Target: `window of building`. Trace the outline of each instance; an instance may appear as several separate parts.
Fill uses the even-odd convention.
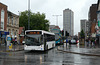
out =
[[[12,26],[13,24],[13,16],[12,18]]]
[[[1,13],[1,29],[4,30],[4,10],[2,8]]]
[[[24,34],[24,28],[21,33],[23,36]]]
[[[15,35],[17,35],[17,29],[15,32]]]
[[[8,25],[10,22],[10,17],[8,15]]]
[[[13,31],[11,29],[11,35],[13,35]]]
[[[9,28],[8,31],[10,35],[11,33],[10,29]]]
[[[11,31],[12,38],[13,37],[14,39],[14,33],[15,33],[13,28]]]
[[[10,32],[10,29],[8,29],[8,32]]]
[[[15,26],[17,23],[17,18],[15,18]]]

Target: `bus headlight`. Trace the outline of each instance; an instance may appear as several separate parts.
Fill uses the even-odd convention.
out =
[[[24,47],[27,47],[27,45],[24,45]]]
[[[42,47],[42,46],[43,45],[39,46]]]

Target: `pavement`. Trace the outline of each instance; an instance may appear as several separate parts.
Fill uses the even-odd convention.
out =
[[[24,50],[24,45],[12,45],[12,49],[11,46],[9,49],[9,46],[5,46],[4,45],[0,46],[0,52],[15,52]]]
[[[63,46],[58,46],[57,50],[60,51],[68,53],[78,54],[82,55],[95,56],[99,56],[100,58],[100,48],[96,47],[96,48],[85,47],[82,45],[77,45],[79,46],[75,45],[71,45],[69,48],[69,46],[65,46],[61,45]]]

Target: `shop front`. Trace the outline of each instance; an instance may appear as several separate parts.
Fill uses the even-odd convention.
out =
[[[0,45],[5,45],[5,47],[7,43],[6,42],[6,38],[8,34],[9,36],[9,32],[1,31],[0,32]]]

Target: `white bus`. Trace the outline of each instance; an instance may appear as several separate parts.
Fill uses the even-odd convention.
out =
[[[24,50],[39,50],[44,51],[52,48],[55,47],[55,34],[53,33],[41,30],[26,30],[25,33],[25,41]]]

